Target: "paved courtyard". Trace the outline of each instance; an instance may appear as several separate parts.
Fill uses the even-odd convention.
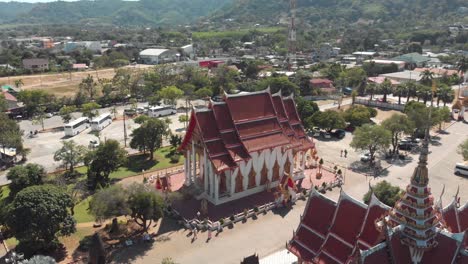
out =
[[[206,233],[200,233],[198,239],[192,242],[189,232],[181,229],[174,223],[167,219],[163,220],[159,230],[159,238],[153,245],[142,248],[137,247],[125,249],[114,256],[114,263],[159,263],[164,257],[170,257],[178,263],[238,263],[246,256],[256,253],[262,258],[284,248],[286,243],[292,236],[292,232],[296,228],[306,203],[299,199],[291,210],[284,209],[259,216],[257,220],[250,219],[244,223],[238,223],[231,229],[225,228],[223,232],[208,242]],[[430,186],[435,197],[438,198],[445,183],[445,192],[443,198],[444,205],[449,203],[460,185],[460,197],[462,202],[468,201],[468,179],[457,176],[453,173],[454,164],[461,161],[461,156],[456,153],[457,146],[468,137],[468,124],[458,122],[447,128],[447,133],[435,138],[430,148],[429,163]],[[374,184],[379,181],[386,180],[401,187],[406,186],[417,163],[417,154],[409,154],[412,159],[409,163],[391,165],[377,178],[347,170],[344,191],[360,200],[369,188],[368,183]],[[358,161],[359,154],[350,149],[348,158],[339,158],[340,149],[347,146],[346,141],[325,142],[317,141],[319,153],[325,159],[333,160],[337,163],[347,166]],[[335,200],[339,197],[339,188],[325,194]]]

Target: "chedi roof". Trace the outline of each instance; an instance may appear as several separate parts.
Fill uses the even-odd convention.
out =
[[[378,264],[395,263],[468,263],[468,209],[468,203],[459,208],[458,192],[451,204],[442,209],[441,202],[435,204],[428,184],[429,180],[427,166],[428,142],[425,140],[419,162],[403,195],[393,208],[388,208],[373,195],[368,206],[349,196],[342,191],[338,203],[330,200],[313,189],[310,196],[300,223],[292,238],[287,245],[288,250],[294,254],[304,263],[336,264],[349,263]]]

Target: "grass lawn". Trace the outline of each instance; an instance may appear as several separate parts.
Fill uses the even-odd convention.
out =
[[[90,196],[83,200],[75,206],[74,211],[75,212],[74,217],[77,222],[77,223],[81,223],[92,222],[95,220],[88,210],[90,199],[91,201],[91,196]]]

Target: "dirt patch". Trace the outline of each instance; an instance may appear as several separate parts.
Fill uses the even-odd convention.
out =
[[[375,119],[381,122],[391,117],[392,115],[397,114],[401,114],[403,113],[395,110],[388,110],[380,109],[376,108],[377,112],[377,117],[376,115]]]

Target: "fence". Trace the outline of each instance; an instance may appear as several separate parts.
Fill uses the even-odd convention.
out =
[[[403,111],[405,107],[405,105],[394,104],[392,103],[388,103],[376,101],[361,99],[355,99],[355,104],[359,104],[368,106],[381,108],[395,110],[399,111]]]

